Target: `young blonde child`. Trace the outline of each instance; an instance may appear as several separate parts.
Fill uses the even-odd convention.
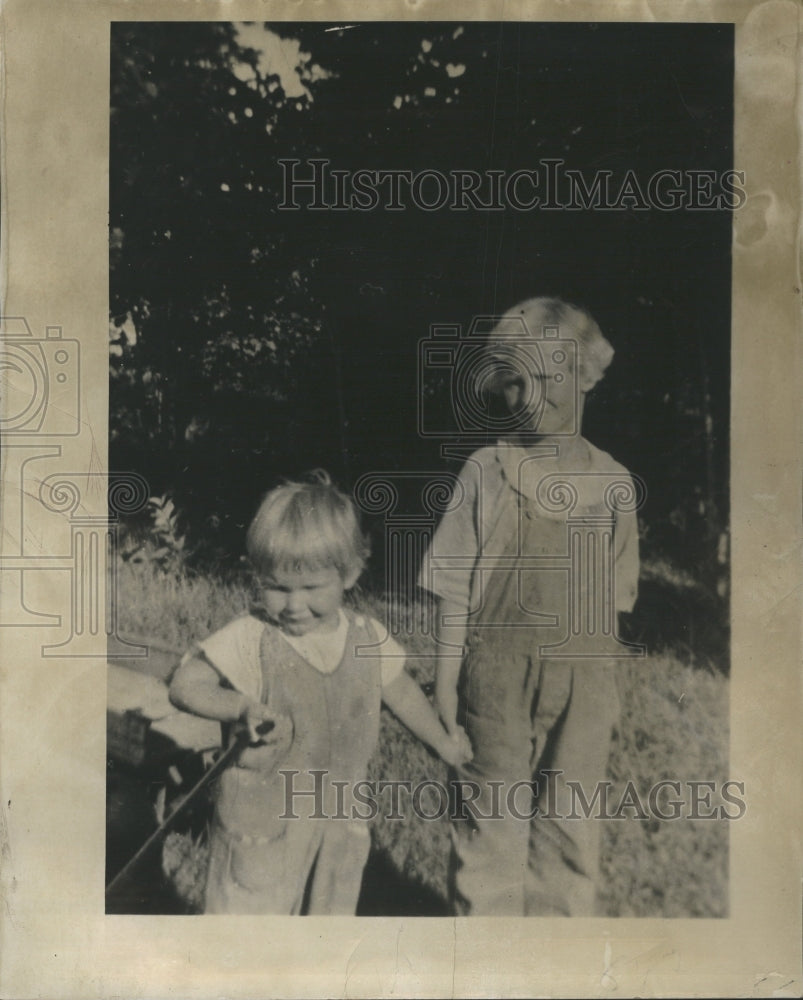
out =
[[[228,724],[230,738],[241,741],[232,763],[219,778],[210,837],[210,860],[205,899],[206,913],[354,914],[369,846],[367,824],[349,804],[354,786],[366,777],[367,763],[378,741],[380,708],[382,701],[421,739],[452,765],[470,756],[464,738],[448,736],[419,687],[404,670],[404,653],[375,620],[343,608],[344,595],[357,582],[368,553],[352,502],[319,470],[306,482],[288,482],[266,495],[247,533],[247,552],[260,580],[262,604],[196,645],[183,660],[170,687],[170,698],[179,708]]]
[[[471,455],[459,475],[458,498],[439,523],[419,581],[438,597],[439,660],[435,696],[444,724],[455,737],[467,734],[475,755],[460,774],[474,793],[469,814],[455,828],[456,903],[461,914],[593,916],[598,881],[601,822],[573,808],[573,787],[591,800],[606,776],[611,737],[619,712],[613,661],[623,650],[611,641],[615,613],[631,611],[636,598],[639,569],[636,506],[606,507],[611,489],[636,496],[629,472],[583,437],[580,431],[585,395],[602,377],[613,356],[613,349],[587,311],[555,298],[533,298],[511,309],[489,336],[484,370],[514,417],[509,434]],[[592,555],[607,572],[602,592],[592,593],[586,576],[575,570],[576,547],[572,549],[572,575],[568,572],[569,527],[596,525]],[[603,618],[603,629],[576,636],[574,621]],[[565,653],[571,620],[574,653]]]

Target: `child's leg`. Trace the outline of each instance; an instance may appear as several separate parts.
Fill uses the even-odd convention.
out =
[[[457,912],[462,915],[524,915],[524,888],[528,851],[528,822],[524,819],[518,819],[507,809],[506,790],[513,783],[501,776],[501,772],[491,772],[485,775],[473,768],[460,776],[479,789],[479,794],[466,810],[476,810],[482,818],[456,822],[453,827],[454,871],[454,893]],[[502,788],[501,796],[491,782]]]
[[[467,820],[455,822],[453,836],[455,869],[454,874],[456,903],[459,913],[478,915],[522,915],[524,911],[524,889],[528,852],[529,824],[528,817],[532,809],[532,794],[530,788],[532,747],[529,711],[531,675],[529,658],[486,647],[482,652],[473,651],[466,665],[466,708],[463,720],[475,754],[472,761],[461,770],[463,809]]]
[[[210,839],[210,860],[205,899],[205,913],[293,915],[300,912],[306,881],[315,853],[315,844],[311,837],[313,831],[299,829],[277,837],[246,837],[229,834],[213,823]]]
[[[609,663],[590,660],[586,663],[551,661],[544,663],[541,675],[541,690],[535,719],[537,770],[559,772],[546,777],[538,774],[540,815],[532,822],[526,883],[526,912],[530,915],[590,916],[594,914],[599,868],[600,843],[603,820],[596,817],[601,805],[593,797],[606,777],[612,730],[618,719],[619,707],[613,671]],[[550,710],[550,695],[556,689],[561,700],[566,689],[567,676],[571,681],[564,710],[556,715],[554,699]],[[588,804],[594,802],[586,819],[577,787]],[[579,818],[565,818],[573,812]]]
[[[308,890],[308,899],[305,913],[312,915],[336,915],[353,916],[356,912],[363,874],[370,848],[370,837],[366,823],[356,820],[330,820],[324,824],[325,829]]]
[[[205,895],[204,912],[210,914],[231,912],[229,908],[231,904],[227,890],[230,853],[230,845],[213,824],[209,834],[209,857]]]
[[[270,785],[261,782],[257,773],[237,768],[222,775],[216,811],[210,829],[210,857],[205,900],[205,913],[274,914],[293,915],[301,911],[305,888],[323,835],[322,823],[302,817],[279,820],[283,807]],[[221,817],[219,808],[224,797],[229,806],[227,824]],[[262,798],[261,808],[255,810],[253,801]],[[225,779],[227,798],[220,794]],[[232,800],[240,805],[240,810],[231,807]]]

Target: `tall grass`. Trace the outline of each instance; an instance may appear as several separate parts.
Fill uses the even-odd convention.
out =
[[[117,564],[117,620],[120,631],[126,635],[148,637],[178,651],[186,650],[194,641],[201,639],[247,610],[252,596],[245,581],[223,583],[213,578],[184,572],[176,574],[163,573],[156,564],[128,562],[120,559]]]
[[[610,800],[617,804],[630,781],[645,804],[651,787],[663,778],[680,781],[688,815],[689,781],[712,781],[719,787],[728,779],[728,679],[721,673],[693,667],[668,653],[619,663],[616,676],[623,712],[609,762]],[[611,916],[668,917],[727,916],[728,821],[684,818],[665,820],[628,814],[626,819],[604,821],[601,897],[604,912]],[[251,595],[245,582],[223,582],[199,576],[167,575],[152,565],[120,563],[118,619],[122,630],[183,649],[246,610]],[[402,820],[387,820],[381,813],[371,828],[374,847],[400,876],[446,899],[450,845],[448,819],[426,821],[407,810]],[[447,768],[423,746],[389,713],[383,710],[380,743],[369,768],[372,780],[448,781]],[[406,625],[403,641],[414,655],[407,667],[420,684],[434,680],[434,648],[426,626],[426,611],[418,605],[392,606],[393,616]],[[384,621],[389,604],[380,597],[359,591],[352,599],[356,607]]]

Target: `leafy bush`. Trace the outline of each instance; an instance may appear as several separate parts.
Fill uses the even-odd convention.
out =
[[[148,525],[136,535],[129,534],[121,554],[124,561],[139,564],[145,563],[168,574],[179,574],[185,569],[188,552],[186,535],[180,529],[178,512],[172,499],[166,495],[148,498]]]

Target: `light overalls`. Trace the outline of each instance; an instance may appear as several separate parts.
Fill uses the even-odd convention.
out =
[[[351,786],[366,776],[368,761],[378,742],[381,693],[380,659],[355,655],[355,647],[376,644],[374,633],[364,619],[351,617],[342,660],[332,673],[323,673],[308,663],[272,625],[266,623],[260,640],[261,700],[284,719],[265,739],[265,746],[246,747],[219,780],[210,838],[210,859],[205,908],[206,913],[313,914],[354,915],[370,844],[366,822],[350,817]],[[331,780],[349,782],[345,795],[347,819],[337,817],[337,799]],[[288,789],[302,792],[315,790],[314,769],[323,770],[321,797],[297,794],[288,798]],[[313,818],[316,808],[328,818]],[[279,771],[299,772],[289,778]]]
[[[559,658],[538,648],[557,643],[566,635],[571,578],[567,566],[568,516],[548,510],[537,498],[539,485],[555,474],[556,464],[501,443],[475,451],[461,470],[455,501],[441,520],[423,564],[419,580],[422,587],[468,610],[466,650],[460,677],[458,722],[465,727],[475,755],[460,771],[457,778],[476,784],[462,795],[465,820],[454,823],[454,890],[458,912],[474,914],[593,915],[599,863],[600,819],[565,819],[573,805],[566,782],[575,783],[590,800],[599,781],[605,781],[612,731],[618,719],[619,707],[611,656],[593,656],[597,644],[575,644],[573,658]],[[611,516],[600,503],[606,483],[631,481],[628,472],[608,455],[587,442],[588,464],[576,474],[559,473],[578,490],[577,514],[587,517]],[[615,547],[610,561],[616,565],[615,592],[608,596],[614,609],[629,611],[635,600],[638,575],[638,531],[634,511],[616,515]],[[529,559],[547,555],[551,569],[534,568]],[[537,781],[537,795],[525,785]]]
[[[518,568],[509,564],[484,572],[482,607],[469,620],[468,649],[461,673],[459,722],[464,726],[474,750],[474,759],[461,770],[460,777],[478,783],[481,794],[474,805],[478,815],[501,817],[455,824],[457,910],[469,914],[593,915],[599,858],[600,822],[594,819],[564,819],[571,806],[565,781],[576,781],[590,797],[597,782],[605,779],[612,730],[618,718],[619,706],[611,663],[602,659],[552,659],[539,657],[539,645],[557,642],[554,628],[534,626],[526,611],[557,613],[565,623],[568,601],[567,575],[559,571]],[[563,554],[566,547],[566,525],[559,520],[536,517],[529,499],[517,494],[520,527],[505,550],[505,557]],[[515,782],[537,782],[537,796],[522,784],[507,801]],[[536,805],[541,813],[528,821]]]

